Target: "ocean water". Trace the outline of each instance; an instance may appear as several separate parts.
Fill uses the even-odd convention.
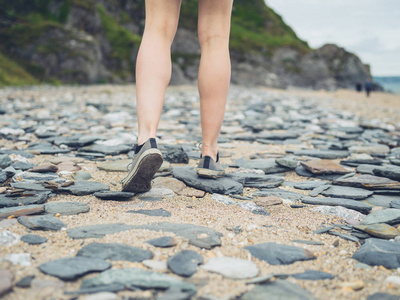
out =
[[[373,77],[373,80],[383,86],[384,90],[390,92],[398,94],[400,94],[400,76],[393,76],[391,77]]]

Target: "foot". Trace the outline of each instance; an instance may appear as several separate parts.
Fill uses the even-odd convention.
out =
[[[201,177],[208,178],[212,178],[214,179],[225,176],[225,171],[219,163],[218,164],[219,159],[219,155],[217,153],[217,158],[215,162],[213,158],[209,156],[207,156],[201,157],[200,161],[196,170],[197,175]]]
[[[155,173],[158,171],[162,164],[163,160],[161,152],[158,150],[155,138],[151,138],[142,145],[140,146],[140,150],[134,155],[128,175],[121,181],[122,187],[122,191],[127,192],[148,192],[151,188],[151,181]]]

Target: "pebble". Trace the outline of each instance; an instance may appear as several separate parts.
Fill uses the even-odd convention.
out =
[[[168,258],[167,263],[169,269],[174,273],[181,276],[188,277],[192,276],[197,270],[198,265],[203,263],[203,259],[201,255],[194,251],[190,250],[181,250],[181,251],[172,256]]]
[[[28,244],[35,245],[42,244],[46,242],[47,240],[47,238],[36,235],[33,235],[29,234],[21,237],[21,240]]]
[[[244,279],[256,277],[259,271],[255,263],[251,261],[236,258],[226,257],[217,257],[213,258],[201,267],[210,272],[218,273],[228,278],[235,279]]]

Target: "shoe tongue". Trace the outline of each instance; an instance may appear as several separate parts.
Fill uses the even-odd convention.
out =
[[[144,144],[140,145],[136,145],[134,149],[135,154],[136,154],[140,151]]]

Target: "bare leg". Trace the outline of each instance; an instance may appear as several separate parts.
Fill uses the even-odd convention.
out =
[[[210,155],[215,161],[218,150],[217,142],[224,116],[227,96],[230,82],[231,69],[229,51],[229,43],[230,25],[232,6],[233,0],[199,0],[199,9],[198,32],[201,49],[201,56],[198,79],[198,85],[201,103],[202,151],[203,156]]]
[[[146,19],[145,28],[138,55],[136,68],[137,110],[139,132],[138,141],[138,145],[142,144],[151,137],[155,138],[157,129],[161,115],[163,105],[165,96],[165,92],[171,77],[171,61],[170,48],[175,35],[178,23],[181,0],[146,0]]]

